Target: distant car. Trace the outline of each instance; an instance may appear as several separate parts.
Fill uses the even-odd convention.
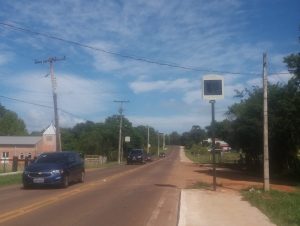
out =
[[[41,186],[54,185],[66,188],[68,187],[70,182],[84,182],[85,173],[84,162],[79,153],[75,152],[67,151],[69,152],[65,151],[61,152],[42,153],[36,160],[25,168],[22,176],[23,188],[29,188],[35,186]]]
[[[166,156],[165,153],[160,153],[159,156],[160,158],[164,158]]]
[[[146,160],[146,156],[144,150],[142,149],[131,149],[128,154],[127,159],[127,164],[131,164],[136,163],[144,164]]]
[[[151,160],[152,162],[152,155],[148,153],[148,154],[145,155],[145,160],[150,162]]]

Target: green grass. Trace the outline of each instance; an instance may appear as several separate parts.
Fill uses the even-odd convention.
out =
[[[0,187],[10,185],[16,184],[20,184],[21,182],[21,173],[17,174],[10,175],[0,176]]]
[[[17,173],[19,174],[7,175],[0,175],[0,187],[6,186],[9,185],[17,184],[21,184],[21,173]],[[100,165],[99,163],[98,165],[92,164],[86,164],[86,169],[99,168],[106,168],[114,166],[119,164],[116,162],[110,162]]]
[[[272,190],[268,192],[264,192],[261,190],[250,189],[250,190],[242,192],[244,199],[250,202],[254,206],[255,206],[259,209],[266,215],[276,224],[279,226],[293,226],[300,225],[300,193],[299,191],[291,193],[292,192],[284,192]]]
[[[186,156],[194,162],[197,163],[205,164],[206,163],[211,163],[212,161],[212,157],[211,153],[207,151],[207,152],[200,151],[198,152],[193,152],[189,150],[188,150],[184,153],[186,153]],[[240,154],[236,152],[223,152],[222,155],[218,155],[218,154],[215,155],[217,164],[218,163],[237,163],[240,157]]]
[[[91,169],[96,168],[94,169],[101,168],[106,168],[111,167],[119,164],[117,163],[119,162],[109,162],[102,164],[90,162],[85,162],[85,168],[87,169]]]

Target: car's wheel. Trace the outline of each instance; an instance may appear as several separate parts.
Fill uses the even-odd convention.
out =
[[[83,183],[85,178],[85,172],[81,172],[79,180],[80,183]]]
[[[24,183],[23,185],[23,189],[27,189],[31,188],[30,185]]]
[[[69,185],[69,177],[67,174],[65,177],[64,175],[62,186],[63,188],[67,188]]]

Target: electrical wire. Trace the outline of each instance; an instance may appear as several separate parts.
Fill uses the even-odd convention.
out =
[[[181,69],[186,70],[202,72],[214,73],[225,74],[248,75],[252,75],[256,76],[261,75],[260,73],[256,73],[244,72],[246,73],[239,72],[223,71],[219,70],[215,70],[203,69],[195,67],[180,65],[179,65],[175,63],[170,63],[160,62],[155,60],[149,59],[142,57],[124,54],[118,52],[114,52],[106,50],[101,48],[95,47],[89,45],[74,41],[69,40],[52,35],[40,32],[38,32],[25,28],[6,23],[0,21],[0,25],[5,28],[10,28],[14,30],[22,32],[45,37],[51,39],[60,41],[74,45],[100,52],[133,60],[151,64],[155,64],[160,66],[164,66]]]
[[[45,108],[52,109],[54,108],[51,106],[35,103],[23,100],[18,99],[5,96],[1,95],[0,94],[0,98],[4,98],[10,100],[23,103],[32,105]],[[63,109],[59,108],[57,109],[64,113],[72,116],[75,118],[84,119],[82,120],[88,121],[90,121],[82,117],[69,112]]]

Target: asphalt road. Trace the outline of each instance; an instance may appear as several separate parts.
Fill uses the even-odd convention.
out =
[[[11,186],[0,189],[0,225],[10,226],[27,225],[36,226],[57,225],[70,225],[74,226],[85,225],[122,226],[155,226],[173,226],[177,225],[178,210],[180,195],[180,189],[173,185],[168,183],[168,179],[179,160],[179,150],[173,150],[165,158],[148,163],[144,165],[124,165],[87,172],[85,184],[74,184],[66,189],[47,189],[43,188],[37,189],[25,190],[19,186]]]

